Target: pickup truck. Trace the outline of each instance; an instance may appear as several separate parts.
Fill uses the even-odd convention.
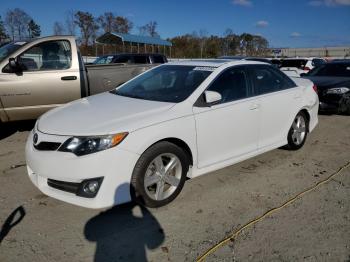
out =
[[[106,91],[108,91],[156,65],[157,64],[119,64],[91,65],[85,66],[84,64],[73,36],[51,36],[29,41],[19,41],[10,43],[0,48],[0,123],[20,120],[35,119],[45,112],[53,108],[74,100]]]

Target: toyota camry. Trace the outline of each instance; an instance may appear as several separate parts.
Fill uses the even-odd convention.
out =
[[[194,60],[164,64],[142,74],[111,91],[75,101],[50,111],[42,116],[37,122],[26,143],[26,156],[28,173],[31,180],[42,192],[52,197],[77,205],[92,208],[101,208],[123,203],[133,200],[150,207],[163,206],[176,198],[182,189],[187,178],[193,178],[212,171],[217,170],[271,150],[284,146],[292,150],[300,149],[305,143],[308,133],[314,129],[318,121],[317,115],[319,103],[316,89],[311,81],[299,78],[291,79],[272,65],[255,61],[203,60]]]

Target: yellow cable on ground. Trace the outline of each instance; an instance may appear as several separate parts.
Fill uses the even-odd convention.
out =
[[[235,239],[242,231],[253,225],[257,223],[266,217],[283,208],[292,203],[305,194],[306,194],[316,189],[323,184],[327,183],[328,182],[334,177],[350,166],[350,162],[348,162],[348,163],[340,168],[334,173],[330,175],[327,179],[320,181],[313,186],[303,191],[281,205],[277,207],[271,209],[262,215],[252,220],[221,241],[214,246],[209,249],[203,254],[197,258],[197,262],[203,262],[206,257],[214,252],[220,247]]]

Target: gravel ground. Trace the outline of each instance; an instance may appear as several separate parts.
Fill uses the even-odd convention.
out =
[[[307,142],[301,150],[294,152],[278,149],[227,168],[188,181],[179,197],[170,205],[157,209],[147,209],[131,204],[124,205],[107,210],[91,210],[70,205],[48,197],[39,192],[31,183],[26,174],[24,154],[24,144],[29,131],[32,127],[32,122],[12,124],[0,127],[0,224],[0,261],[193,261],[206,250],[241,226],[272,208],[281,204],[298,193],[326,178],[350,161],[350,117],[333,115],[320,117],[320,122],[314,132],[309,135]],[[207,261],[350,261],[350,168],[347,168],[327,183],[244,231],[236,239],[207,257]]]

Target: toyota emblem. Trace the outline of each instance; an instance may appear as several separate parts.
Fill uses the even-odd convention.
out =
[[[38,140],[38,135],[36,132],[33,137],[33,141],[34,145],[37,144]]]

